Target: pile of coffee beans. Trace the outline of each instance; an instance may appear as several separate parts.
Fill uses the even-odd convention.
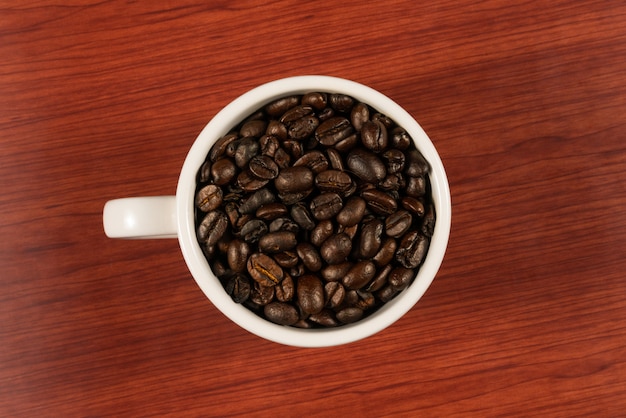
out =
[[[332,327],[355,322],[375,311],[411,284],[426,255],[435,224],[435,215],[428,173],[429,165],[405,130],[388,117],[347,95],[318,92],[280,98],[255,112],[215,143],[198,173],[195,198],[197,237],[212,269],[232,299],[274,323],[305,328]]]

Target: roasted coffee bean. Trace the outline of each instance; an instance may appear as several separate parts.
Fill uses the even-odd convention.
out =
[[[387,282],[387,279],[390,273],[393,269],[393,266],[390,264],[386,264],[383,268],[378,270],[376,274],[372,280],[365,288],[366,291],[371,292],[375,292],[382,288]]]
[[[340,282],[336,281],[334,282],[328,282],[324,285],[325,297],[325,306],[334,309],[342,305],[345,297],[345,288]]]
[[[236,150],[234,155],[235,163],[237,167],[242,168],[246,167],[250,160],[260,152],[260,146],[258,140],[251,137],[245,137],[238,142]]]
[[[279,302],[272,302],[264,306],[263,312],[265,317],[272,322],[281,325],[294,325],[300,318],[297,309],[292,305],[287,303]]]
[[[274,291],[276,299],[281,302],[287,302],[291,301],[294,297],[295,293],[295,285],[293,280],[290,275],[284,273],[284,278],[279,284],[275,285]]]
[[[429,243],[428,238],[416,231],[410,231],[402,238],[396,252],[396,259],[403,267],[414,269],[420,265],[427,251]]]
[[[390,263],[393,259],[395,255],[397,244],[396,240],[393,238],[387,237],[389,238],[384,239],[379,250],[376,254],[371,260],[379,267],[384,266]]]
[[[228,243],[227,252],[227,260],[229,268],[233,271],[237,273],[241,273],[246,271],[247,265],[247,260],[251,253],[250,245],[244,241],[240,239],[234,239]]]
[[[381,245],[384,228],[383,222],[375,218],[368,222],[362,227],[358,245],[358,253],[360,258],[367,259],[374,257]]]
[[[331,220],[322,220],[315,226],[311,232],[310,237],[310,241],[314,246],[320,247],[324,241],[330,237],[333,233],[334,229],[333,224]]]
[[[303,156],[304,150],[302,143],[295,140],[288,140],[282,142],[282,147],[290,156],[292,161],[299,159]]]
[[[347,118],[339,116],[335,116],[324,121],[319,125],[315,131],[315,137],[319,143],[325,146],[332,146],[348,137],[354,133],[354,129]]]
[[[343,278],[353,265],[353,262],[343,262],[338,264],[332,264],[325,267],[321,270],[321,274],[324,279],[329,282],[339,281]]]
[[[278,139],[283,140],[287,139],[288,133],[286,125],[276,120],[270,120],[267,127],[266,131],[266,135],[272,136]]]
[[[274,300],[275,292],[275,286],[263,286],[257,282],[253,284],[250,292],[249,299],[254,303],[261,306],[265,306],[266,305]]]
[[[356,322],[362,318],[364,313],[362,309],[355,307],[348,307],[343,309],[336,313],[337,320],[344,324],[347,324]]]
[[[339,112],[344,113],[350,113],[351,110],[355,102],[353,98],[347,95],[343,94],[339,94],[335,93],[329,95],[329,105],[334,109]]]
[[[407,160],[405,164],[405,172],[407,176],[416,177],[425,176],[429,170],[428,163],[420,152],[416,150],[409,151],[407,156]]]
[[[372,309],[376,306],[376,301],[374,296],[371,292],[362,290],[357,290],[358,299],[354,306],[359,308],[365,311]]]
[[[360,225],[358,224],[354,224],[356,225],[349,226],[345,226],[341,225],[338,230],[338,232],[342,232],[346,234],[352,241],[355,238],[359,230]]]
[[[275,261],[283,268],[288,269],[295,267],[299,263],[300,259],[295,251],[287,251],[279,253],[272,255]]]
[[[308,317],[308,321],[310,321],[318,325],[326,328],[335,327],[341,324],[337,320],[333,311],[329,309],[324,309],[317,314],[312,314]]]
[[[322,267],[323,263],[320,255],[316,247],[309,243],[304,242],[297,244],[296,251],[299,257],[302,261],[304,265],[309,271],[314,272],[319,271]]]
[[[277,177],[279,172],[279,168],[272,158],[268,156],[264,155],[257,155],[251,159],[249,163],[248,168],[253,175],[258,178],[264,180],[269,180],[273,179]]]
[[[293,193],[283,194],[279,194],[279,198],[285,205],[290,206],[304,200],[313,190],[312,188],[306,191]]]
[[[412,222],[412,216],[408,211],[404,210],[398,210],[398,211],[388,216],[385,220],[385,233],[391,237],[398,238],[405,234],[411,226]]]
[[[260,206],[256,211],[256,218],[258,218],[266,221],[270,221],[280,217],[283,217],[288,214],[288,210],[286,206],[282,203],[276,202],[271,203],[267,203]]]
[[[254,253],[248,258],[247,267],[248,272],[252,278],[254,280],[261,285],[266,287],[273,286],[281,282],[284,276],[284,273],[281,267],[268,255],[260,253]]]
[[[404,177],[401,173],[397,173],[393,174],[388,174],[379,185],[379,188],[384,191],[393,192],[397,191],[400,189],[405,187],[406,183]]]
[[[240,172],[236,179],[237,184],[243,191],[248,192],[252,192],[258,190],[268,184],[268,180],[264,180],[260,179],[255,176],[248,170],[243,170],[245,171]]]
[[[387,172],[391,174],[399,173],[403,171],[405,163],[405,156],[403,152],[395,148],[384,151],[381,155],[386,164]]]
[[[304,230],[312,230],[316,225],[312,216],[305,204],[301,203],[295,203],[291,208],[290,214],[292,219]]]
[[[393,147],[397,149],[402,151],[408,149],[412,143],[412,140],[409,135],[404,129],[400,127],[396,127],[396,128],[392,130],[391,137],[391,142]]]
[[[346,258],[352,250],[352,242],[346,233],[338,233],[340,234],[333,235],[324,241],[320,249],[320,256],[329,264],[337,264],[347,260]]]
[[[387,116],[381,113],[377,112],[372,115],[371,120],[375,122],[381,122],[387,129],[392,128],[394,124],[393,120]]]
[[[276,153],[280,146],[279,140],[276,136],[270,135],[265,135],[260,138],[259,142],[261,154],[274,158]]]
[[[418,198],[424,196],[426,189],[426,183],[424,177],[408,177],[408,178],[405,190],[406,195],[412,197],[416,197]]]
[[[363,103],[359,103],[352,108],[350,116],[350,120],[353,126],[357,131],[361,131],[362,128],[365,123],[368,122],[370,117],[368,105]]]
[[[353,182],[349,174],[345,172],[337,170],[325,170],[316,175],[314,182],[317,189],[323,192],[334,192],[342,195],[347,192],[352,188]]]
[[[372,261],[366,260],[358,261],[354,266],[353,265],[343,278],[342,282],[346,288],[355,290],[366,286],[374,277],[376,273],[376,267]]]
[[[225,206],[224,208],[231,227],[236,229],[240,216],[240,214],[238,210],[238,204],[234,202],[228,202]]]
[[[320,121],[324,121],[330,119],[330,118],[335,116],[335,112],[334,109],[330,108],[329,106],[318,112],[318,117]]]
[[[312,150],[304,154],[304,155],[294,162],[293,166],[303,166],[307,167],[313,171],[313,173],[317,174],[324,171],[328,169],[329,164],[327,159],[325,155],[320,151],[316,150]]]
[[[267,233],[268,228],[264,221],[257,219],[252,219],[242,225],[240,232],[240,236],[248,243],[254,243],[258,242],[261,237]]]
[[[347,158],[347,165],[351,171],[351,172],[364,181],[375,184],[382,180],[386,177],[386,169],[384,164],[378,156],[370,151],[360,148],[356,148],[350,152]]]
[[[225,232],[228,225],[228,220],[224,212],[217,210],[213,210],[206,214],[198,228],[197,232],[198,240],[208,246],[215,245]]]
[[[317,127],[319,126],[320,122],[318,118],[312,115],[307,115],[290,123],[288,127],[288,137],[298,140],[302,140],[308,137],[313,134]]]
[[[302,276],[306,271],[304,264],[299,262],[298,264],[290,269],[289,270],[289,274],[295,278]]]
[[[425,213],[425,209],[423,203],[417,199],[412,197],[402,197],[401,200],[402,207],[414,214],[419,218],[423,217]]]
[[[237,169],[233,160],[229,158],[220,158],[212,164],[211,169],[210,177],[213,181],[213,183],[219,186],[223,186],[231,183],[237,174]]]
[[[204,187],[197,192],[195,199],[195,206],[203,212],[208,212],[218,208],[222,203],[223,193],[221,187],[211,184]]]
[[[389,301],[395,297],[399,291],[391,285],[388,284],[376,292],[376,295],[379,300],[383,303],[385,303]]]
[[[261,237],[260,238],[258,244],[259,250],[265,253],[277,253],[286,251],[295,248],[297,244],[297,240],[296,236],[293,232],[283,231],[278,231],[276,232],[269,232]]]
[[[422,221],[422,225],[420,229],[422,233],[427,237],[431,237],[434,233],[435,223],[435,213],[434,209],[432,205],[430,205],[427,210]]]
[[[394,289],[398,290],[402,290],[406,288],[412,281],[415,275],[415,271],[412,269],[401,267],[395,267],[390,273],[388,277],[388,282]]]
[[[343,208],[337,215],[336,219],[339,224],[345,227],[348,227],[356,225],[361,221],[365,213],[366,209],[366,203],[364,199],[357,196],[353,196],[348,198]]]
[[[256,191],[247,198],[239,207],[239,213],[244,214],[253,213],[262,206],[266,204],[274,202],[276,199],[275,195],[267,188],[263,188]]]
[[[302,105],[310,106],[314,109],[320,111],[324,109],[328,104],[328,99],[327,94],[318,92],[312,92],[304,95],[301,100]]]
[[[226,150],[229,145],[240,137],[235,133],[230,133],[218,139],[211,149],[209,153],[209,160],[213,162],[222,157],[226,155]]]
[[[242,303],[248,299],[250,295],[252,287],[248,278],[246,275],[237,273],[229,277],[225,285],[225,289],[235,303]]]
[[[376,189],[369,189],[362,192],[361,196],[366,202],[368,207],[376,213],[380,215],[389,215],[396,211],[397,207],[397,203],[395,199],[389,194],[383,191]]]
[[[295,167],[284,168],[279,174],[274,181],[274,185],[280,194],[287,194],[298,193],[312,190],[314,182],[314,173],[308,167],[302,166],[297,166]]]
[[[211,179],[211,175],[212,163],[211,161],[207,159],[202,165],[199,171],[198,176],[198,183],[202,184],[207,182]]]
[[[285,169],[289,167],[291,162],[291,157],[287,151],[283,148],[279,147],[275,152],[273,157],[275,162],[281,169]]]
[[[334,146],[335,149],[342,153],[346,153],[352,149],[357,145],[358,141],[358,137],[356,134],[352,134],[341,140],[337,142]]]
[[[387,130],[381,121],[368,121],[363,124],[361,131],[361,140],[364,146],[376,153],[379,153],[386,149],[388,144],[388,139]]]
[[[300,229],[298,225],[291,218],[287,217],[280,217],[272,221],[269,225],[269,232],[287,231],[288,232],[298,233],[299,229]]]
[[[329,166],[333,169],[341,171],[345,171],[345,165],[342,157],[340,152],[333,148],[328,148],[326,151],[327,157],[328,155]]]
[[[302,105],[298,105],[288,110],[280,117],[279,121],[289,127],[289,123],[290,124],[302,118],[314,114],[312,106]]]
[[[321,281],[317,276],[310,274],[304,275],[298,278],[296,286],[297,301],[302,311],[307,314],[313,314],[318,313],[323,309],[325,304],[324,295],[324,288]]]
[[[254,137],[258,138],[262,136],[265,131],[267,126],[267,121],[260,119],[254,119],[256,120],[251,120],[243,124],[239,132],[240,137]]]
[[[267,114],[274,117],[278,117],[282,115],[290,109],[298,105],[300,101],[300,96],[290,96],[288,97],[281,98],[272,102],[265,106],[265,110]]]
[[[311,212],[314,217],[319,220],[330,219],[339,213],[343,206],[342,198],[337,193],[325,192],[315,197],[311,200],[310,207]]]

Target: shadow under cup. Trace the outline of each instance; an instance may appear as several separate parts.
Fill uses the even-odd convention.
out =
[[[364,85],[340,78],[324,76],[300,76],[282,79],[264,84],[240,96],[220,111],[204,128],[190,149],[182,168],[176,195],[176,205],[179,241],[184,258],[195,280],[204,293],[218,309],[239,326],[256,335],[281,344],[303,347],[317,347],[332,346],[349,343],[372,335],[384,329],[400,318],[417,303],[432,282],[442,262],[448,241],[451,222],[451,203],[449,187],[444,167],[434,146],[419,124],[400,106],[384,95]],[[430,165],[429,177],[433,203],[437,218],[427,255],[423,261],[413,282],[396,296],[371,314],[356,322],[333,328],[300,329],[296,327],[279,325],[259,316],[244,306],[233,301],[213,272],[196,237],[194,198],[197,184],[197,174],[211,148],[218,139],[228,133],[250,115],[265,105],[285,96],[305,94],[309,92],[343,93],[368,105],[390,118],[399,126],[405,129]]]

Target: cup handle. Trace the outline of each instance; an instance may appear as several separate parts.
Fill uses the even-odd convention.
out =
[[[103,223],[105,234],[110,238],[129,238],[142,239],[165,238],[177,238],[176,207],[176,196],[151,196],[149,197],[135,197],[116,199],[106,202],[103,211]]]

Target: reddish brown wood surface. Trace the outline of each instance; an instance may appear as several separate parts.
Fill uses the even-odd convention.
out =
[[[626,407],[626,6],[620,1],[580,1],[524,2],[447,0],[435,2],[289,1],[150,2],[77,0],[72,2],[0,1],[0,416],[391,416],[621,416]],[[321,349],[290,348],[262,340],[233,325],[206,299],[188,273],[175,240],[127,241],[106,239],[100,218],[105,201],[120,196],[174,194],[179,170],[192,141],[214,114],[238,95],[263,82],[297,74],[326,74],[349,78],[371,86],[392,97],[417,118],[438,148],[449,175],[453,204],[453,226],[447,255],[436,279],[422,300],[402,320],[375,336],[346,346]]]

